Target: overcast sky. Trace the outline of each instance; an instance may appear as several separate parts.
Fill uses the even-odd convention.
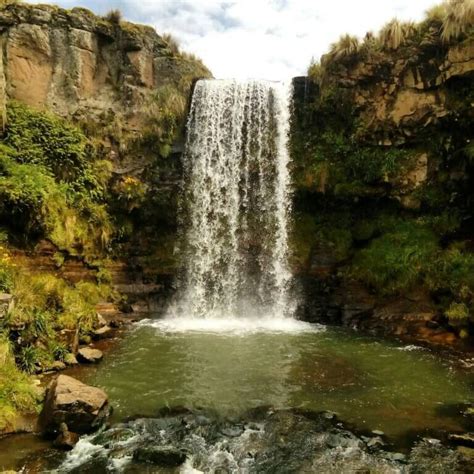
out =
[[[229,1],[207,0],[56,0],[57,4],[64,7],[84,6],[101,15],[112,9],[119,8],[126,20],[153,25],[159,33],[170,32],[180,41],[182,48],[199,55],[217,78],[256,78],[282,80],[304,74],[312,57],[319,58],[341,34],[348,33],[363,36],[367,30],[376,31],[394,16],[404,20],[420,20],[427,9],[442,0],[243,0]],[[28,0],[32,3],[45,3],[45,0],[38,1]]]

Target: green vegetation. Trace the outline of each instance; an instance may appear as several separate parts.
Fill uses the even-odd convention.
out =
[[[111,165],[107,161],[95,159],[94,152],[88,140],[78,129],[49,113],[36,111],[22,105],[13,103],[8,106],[8,123],[4,140],[0,147],[0,218],[14,226],[16,231],[31,239],[43,236],[49,239],[61,249],[73,254],[95,255],[101,252],[108,245],[113,228],[105,205],[106,186],[110,176]]]
[[[165,158],[170,154],[172,144],[182,131],[187,105],[187,98],[184,92],[188,86],[184,80],[182,84],[166,84],[157,89],[150,97],[147,109],[149,120],[146,129],[143,131],[140,144],[150,150],[157,152],[160,156]]]
[[[392,294],[407,290],[417,284],[421,283],[425,275],[427,263],[433,258],[438,250],[438,243],[435,234],[428,228],[413,222],[400,222],[392,229],[372,241],[368,247],[358,252],[353,262],[352,275],[361,280],[381,294]]]
[[[39,404],[39,395],[28,376],[20,371],[16,365],[14,357],[11,349],[11,345],[4,336],[0,336],[0,431],[10,427],[18,412],[27,413],[31,413],[37,411]]]

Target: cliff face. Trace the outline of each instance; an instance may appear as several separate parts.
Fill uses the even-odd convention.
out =
[[[89,264],[96,259],[109,268],[114,281],[119,284],[150,285],[151,291],[176,268],[173,256],[176,227],[177,198],[180,176],[180,156],[187,106],[195,79],[211,77],[211,73],[197,57],[179,51],[172,41],[160,37],[152,27],[133,24],[113,17],[101,18],[82,8],[64,9],[48,5],[33,5],[20,3],[0,7],[0,113],[5,143],[11,140],[12,105],[18,102],[30,107],[33,115],[18,128],[38,125],[41,129],[41,115],[33,111],[50,112],[63,118],[68,123],[78,127],[87,140],[82,153],[96,181],[86,192],[101,195],[92,205],[99,206],[111,233],[107,249],[88,257]],[[27,272],[39,262],[47,261],[47,269],[54,268],[54,254],[62,251],[67,258],[71,249],[58,247],[49,250],[50,244],[38,241],[45,237],[56,244],[48,235],[20,235],[13,219],[7,211],[12,207],[7,201],[5,215],[0,215],[0,225],[6,226],[11,240],[28,251],[28,256],[20,262]],[[87,212],[78,211],[83,219],[99,229],[106,227]],[[83,257],[79,248],[72,258],[72,265],[79,265],[79,274],[86,275],[88,271],[75,261]],[[126,260],[126,264],[105,262],[107,258]],[[46,144],[39,143],[29,145],[53,148],[59,144]],[[60,221],[71,222],[65,211]],[[24,129],[25,136],[33,132]],[[29,161],[24,156],[19,162]],[[55,175],[57,182],[63,179]],[[146,288],[139,291],[146,294]]]
[[[310,76],[295,79],[294,109],[291,138],[296,186],[296,223],[293,241],[296,268],[305,283],[306,319],[343,323],[381,333],[404,335],[412,338],[454,342],[457,336],[465,337],[473,333],[474,305],[473,205],[474,171],[472,158],[474,133],[474,39],[471,33],[446,44],[439,39],[439,30],[425,23],[407,40],[395,49],[385,47],[370,36],[359,48],[322,56],[321,64],[314,67]]]
[[[115,139],[120,138],[120,132],[137,136],[149,117],[148,105],[151,93],[160,87],[171,83],[189,91],[191,83],[195,78],[211,76],[209,72],[200,62],[192,58],[173,55],[167,43],[150,27],[123,22],[114,23],[96,16],[87,10],[79,8],[64,10],[53,6],[17,4],[0,9],[1,46],[0,95],[2,100],[0,107],[4,110],[6,100],[14,99],[38,108],[44,108],[79,122],[84,121],[92,128],[97,124],[102,126],[119,124]]]
[[[379,51],[369,55],[365,58],[342,62],[331,69],[331,82],[343,88],[351,89],[355,109],[362,126],[358,136],[382,145],[399,145],[407,143],[421,142],[436,127],[447,121],[452,120],[464,112],[454,101],[457,88],[461,87],[463,82],[472,81],[474,70],[474,38],[468,38],[463,42],[449,46],[422,42],[390,53]],[[472,105],[466,102],[465,109],[469,111],[472,119]]]

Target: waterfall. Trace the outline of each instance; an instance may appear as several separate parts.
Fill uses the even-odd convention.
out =
[[[291,206],[288,142],[290,89],[283,84],[263,81],[201,80],[195,85],[187,126],[187,137],[183,163],[184,167],[183,195],[180,210],[180,223],[182,238],[179,251],[183,262],[183,272],[179,279],[176,314],[181,317],[214,319],[235,318],[290,318],[293,312],[289,291],[291,276],[288,266],[288,231]]]

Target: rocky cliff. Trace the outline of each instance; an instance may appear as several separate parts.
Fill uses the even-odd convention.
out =
[[[99,17],[84,8],[62,9],[54,6],[14,3],[0,8],[0,114],[8,138],[8,104],[20,102],[36,110],[48,111],[79,127],[89,141],[86,152],[88,158],[105,163],[111,174],[107,184],[107,210],[114,228],[112,240],[116,242],[112,254],[135,256],[131,266],[140,269],[146,260],[151,268],[158,261],[162,272],[169,273],[170,269],[176,220],[176,198],[180,175],[180,153],[185,119],[192,86],[195,80],[212,75],[198,58],[180,51],[172,39],[158,35],[152,27],[129,23],[113,16]],[[156,232],[156,226],[161,226],[161,232]]]
[[[113,21],[96,16],[86,9],[78,8],[67,10],[47,5],[14,4],[0,9],[1,46],[0,95],[2,100],[0,104],[5,118],[5,104],[7,100],[17,100],[37,108],[47,109],[80,123],[84,122],[91,131],[97,126],[112,128],[106,131],[114,141],[122,142],[122,135],[140,136],[151,117],[150,103],[153,93],[161,87],[170,84],[183,91],[189,92],[192,81],[201,77],[209,77],[210,73],[200,61],[190,55],[176,54],[170,49],[170,45],[150,27],[121,21]]]
[[[296,224],[293,238],[295,265],[305,281],[306,318],[337,322],[386,334],[398,334],[420,339],[456,342],[456,336],[467,337],[472,330],[474,283],[473,229],[474,177],[472,144],[474,127],[474,39],[472,29],[447,42],[440,37],[442,28],[437,19],[428,18],[419,25],[390,24],[391,31],[398,28],[400,42],[395,46],[369,33],[363,42],[347,36],[332,47],[330,52],[310,67],[309,76],[295,79],[292,145],[296,186]]]

